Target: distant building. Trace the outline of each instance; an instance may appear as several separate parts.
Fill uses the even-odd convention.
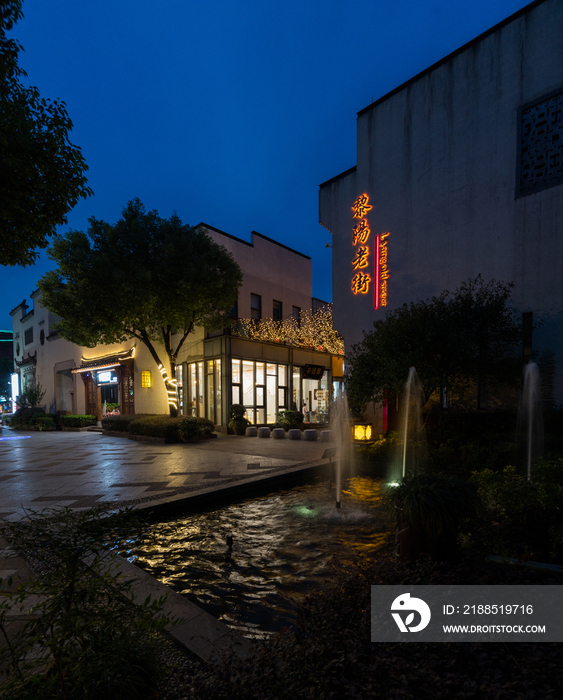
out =
[[[228,411],[233,402],[245,405],[247,419],[256,424],[273,423],[277,411],[305,406],[308,420],[317,422],[327,419],[333,381],[342,381],[343,358],[313,345],[307,348],[288,343],[250,339],[228,329],[210,334],[198,327],[187,339],[177,363],[178,398],[180,414],[207,417],[224,430],[228,423]],[[11,311],[13,321],[15,367],[20,376],[20,388],[40,382],[46,393],[43,401],[47,412],[64,411],[101,415],[103,405],[118,403],[122,413],[168,413],[167,395],[154,361],[144,344],[131,340],[113,345],[100,345],[94,348],[82,348],[63,339],[52,329],[57,320],[40,302],[40,292],[32,293],[33,308],[29,309],[25,300]],[[249,243],[205,224],[199,224],[210,237],[229,251],[243,270],[243,281],[232,316],[234,323],[239,319],[268,319],[300,318],[301,312],[326,307],[326,303],[312,297],[312,263],[309,257],[253,231]]]
[[[0,330],[0,376],[2,380],[7,382],[12,370],[9,363],[13,361],[13,335],[12,331]],[[7,412],[11,411],[10,392],[3,392],[1,387],[4,386],[4,383],[0,384],[0,412]]]
[[[335,326],[342,332],[348,349],[389,309],[459,287],[462,282],[481,274],[485,281],[493,279],[516,283],[512,295],[524,320],[523,356],[537,350],[543,376],[557,402],[563,401],[563,56],[563,3],[559,0],[537,0],[360,111],[357,116],[357,165],[320,185],[320,221],[333,235],[333,301]],[[532,322],[541,320],[543,324],[531,337]]]

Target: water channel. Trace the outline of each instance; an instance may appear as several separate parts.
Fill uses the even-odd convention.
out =
[[[334,484],[321,477],[311,477],[307,482],[288,488],[226,503],[219,508],[200,510],[151,525],[151,540],[129,541],[120,547],[121,554],[219,619],[248,636],[260,637],[269,634],[295,622],[297,603],[301,597],[320,587],[333,576],[333,567],[350,568],[354,557],[360,554],[374,555],[390,541],[389,517],[381,507],[383,481],[365,477],[343,478],[341,510],[335,508]],[[230,534],[233,538],[232,548],[226,544]]]

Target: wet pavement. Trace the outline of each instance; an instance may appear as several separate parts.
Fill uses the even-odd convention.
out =
[[[17,520],[24,516],[25,508],[37,511],[47,508],[67,506],[73,509],[83,509],[102,503],[123,503],[151,499],[160,503],[168,499],[176,500],[182,491],[207,491],[234,479],[247,479],[253,481],[267,474],[323,462],[322,455],[332,443],[313,441],[219,435],[214,439],[191,444],[159,444],[136,441],[126,438],[108,436],[93,432],[20,432],[4,428],[0,433],[0,519]]]

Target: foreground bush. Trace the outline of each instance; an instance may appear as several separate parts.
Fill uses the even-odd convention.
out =
[[[190,442],[194,441],[200,437],[202,431],[197,419],[194,417],[183,417],[179,423],[177,429],[179,438],[185,442]]]
[[[102,418],[102,428],[106,430],[128,433],[130,424],[137,419],[148,417],[144,414],[127,414],[123,415],[107,416]]]
[[[59,416],[59,423],[64,427],[68,427],[79,428],[86,427],[91,425],[95,425],[97,421],[96,416],[92,415],[85,414],[75,414],[77,415],[69,414]]]
[[[538,463],[533,467],[530,482],[513,467],[508,465],[502,472],[484,470],[473,474],[472,479],[478,487],[484,506],[482,516],[476,528],[467,534],[467,543],[485,553],[547,562],[563,563],[563,458]]]
[[[283,427],[287,431],[290,429],[302,429],[304,420],[303,414],[299,411],[286,410],[284,411],[280,411],[276,413],[277,420],[275,424],[276,427]]]
[[[161,639],[157,633],[170,619],[160,614],[163,599],[151,602],[148,598],[142,606],[134,605],[125,598],[130,598],[129,583],[113,578],[111,562],[114,556],[101,546],[106,536],[125,537],[138,533],[141,526],[130,510],[112,516],[101,507],[77,513],[68,509],[26,513],[26,522],[6,524],[0,532],[15,549],[31,553],[43,563],[41,576],[9,592],[12,582],[4,582],[0,608],[0,632],[5,643],[0,646],[0,667],[9,672],[0,682],[0,694],[3,700],[58,700],[62,698],[81,700],[142,700],[156,697],[158,682],[164,669],[159,654]],[[22,628],[14,630],[8,622],[9,606],[32,605],[34,616],[28,616]],[[86,557],[90,568],[82,563]]]
[[[307,598],[301,609],[296,630],[283,631],[258,649],[255,655],[245,662],[232,657],[217,669],[201,667],[188,679],[186,697],[219,700],[254,700],[275,698],[279,700],[360,698],[364,699],[443,700],[461,699],[488,700],[536,698],[555,700],[563,695],[563,668],[560,662],[562,644],[488,643],[371,643],[370,638],[371,584],[455,584],[563,584],[563,577],[522,567],[499,565],[468,558],[446,566],[426,559],[415,564],[401,563],[390,556],[382,555],[377,561],[359,560],[354,573],[338,576],[333,584]]]
[[[179,428],[181,424],[185,419],[185,416],[172,417],[164,415],[159,415],[155,416],[148,416],[136,419],[129,424],[129,433],[133,435],[174,439],[179,440]]]

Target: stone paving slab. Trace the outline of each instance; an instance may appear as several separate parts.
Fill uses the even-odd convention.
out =
[[[175,492],[199,487],[207,490],[210,485],[235,477],[259,479],[270,471],[284,469],[292,470],[297,466],[320,461],[328,443],[218,435],[218,439],[192,444],[164,444],[144,443],[88,432],[51,432],[21,433],[4,428],[0,435],[0,514],[9,521],[24,518],[24,508],[38,510],[66,505],[74,509],[82,509],[100,503],[118,503],[151,497],[177,500]]]

